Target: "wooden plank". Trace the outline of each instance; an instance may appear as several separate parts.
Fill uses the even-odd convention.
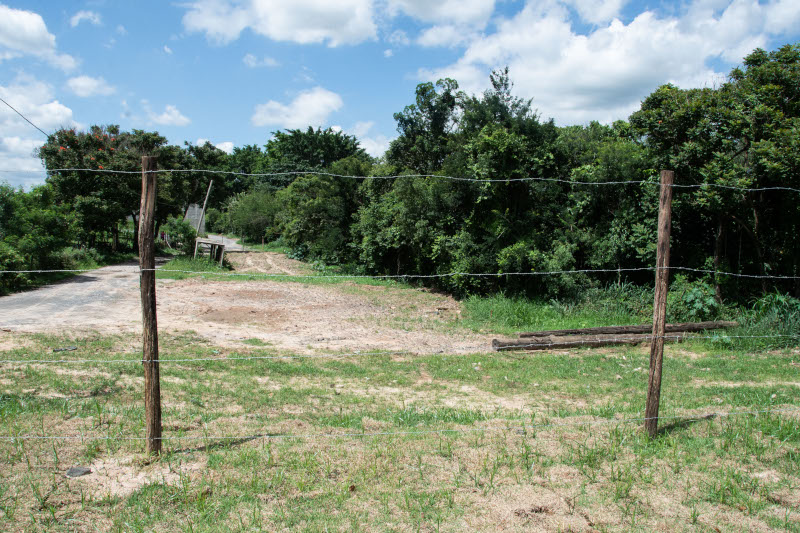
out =
[[[506,340],[494,339],[491,347],[496,351],[525,350],[538,350],[565,349],[585,347],[598,347],[618,345],[631,345],[652,341],[652,334],[618,334],[596,335],[556,336]],[[678,332],[664,336],[663,340],[667,342],[677,342],[687,337],[687,333]]]
[[[661,179],[658,226],[658,238],[654,304],[653,325],[648,382],[648,389],[646,403],[644,428],[651,437],[655,437],[657,433],[661,386],[667,297],[668,292],[671,219],[671,208],[674,178],[674,171],[662,170]]]
[[[142,156],[142,191],[139,226],[140,283],[143,323],[143,362],[145,383],[144,387],[146,450],[148,454],[159,454],[161,450],[162,437],[158,340],[156,305],[154,232],[155,228],[155,208],[157,176],[155,172],[157,165],[156,157]]]
[[[620,334],[632,334],[652,332],[652,324],[645,325],[613,326],[582,328],[519,333],[519,338],[525,338],[554,336],[581,335]],[[708,321],[704,322],[698,322],[667,324],[665,326],[665,332],[693,332],[726,328],[739,326],[737,322],[729,321]]]

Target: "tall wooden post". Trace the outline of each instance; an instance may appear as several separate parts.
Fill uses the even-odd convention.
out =
[[[143,362],[145,381],[144,399],[145,403],[146,448],[147,454],[159,454],[161,450],[162,437],[158,342],[155,276],[155,248],[154,244],[157,158],[149,156],[142,156],[142,191],[139,222],[140,285],[143,321]]]
[[[658,238],[652,337],[651,342],[649,375],[644,427],[650,436],[653,437],[657,434],[660,397],[666,314],[669,273],[670,234],[671,228],[671,208],[674,177],[674,171],[662,170],[661,176],[660,199],[658,221]]]
[[[209,198],[211,189],[213,185],[213,180],[210,181],[207,192],[202,209],[200,217],[199,217],[196,229],[196,232],[199,237],[200,232],[200,228],[201,228],[204,217],[208,199]]]

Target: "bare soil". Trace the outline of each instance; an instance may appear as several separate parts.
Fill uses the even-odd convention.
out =
[[[312,284],[301,281],[213,281],[191,277],[184,280],[157,280],[159,330],[167,332],[193,332],[222,347],[242,347],[243,341],[256,339],[272,347],[297,353],[313,353],[321,351],[398,351],[416,353],[438,352],[461,353],[489,351],[491,338],[462,331],[457,325],[460,309],[458,302],[446,295],[391,286],[375,286],[352,283]],[[33,292],[2,298],[7,311],[0,311],[0,326],[7,331],[39,333],[129,333],[141,330],[141,316],[138,277],[133,268],[125,272],[108,268]],[[277,274],[311,274],[307,265],[273,252],[243,252],[226,255],[236,272],[255,272]],[[94,298],[74,301],[74,294],[90,288]]]

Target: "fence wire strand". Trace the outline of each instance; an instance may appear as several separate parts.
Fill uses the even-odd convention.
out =
[[[530,182],[547,182],[587,186],[635,185],[661,186],[660,182],[644,180],[625,180],[594,182],[577,181],[558,178],[531,177],[500,179],[484,179],[472,177],[426,174],[402,174],[378,176],[346,175],[312,170],[264,173],[252,173],[207,169],[161,169],[153,171],[80,168],[58,168],[38,170],[22,170],[0,169],[0,173],[19,173],[88,172],[106,174],[121,174],[126,175],[148,173],[164,173],[183,174],[188,173],[225,175],[249,177],[286,177],[312,175],[346,179],[367,180],[389,180],[423,178],[429,178],[460,182],[495,183]],[[674,188],[700,189],[707,188],[716,188],[746,192],[775,191],[788,191],[800,193],[800,189],[786,186],[776,186],[752,188],[713,183],[701,184],[674,184],[668,185]]]
[[[614,425],[633,423],[642,423],[649,420],[696,421],[737,416],[800,412],[797,406],[783,409],[766,409],[745,411],[713,412],[702,415],[645,417],[604,419],[589,421],[575,421],[535,424],[517,424],[511,420],[504,426],[490,426],[470,428],[447,428],[395,431],[324,433],[275,434],[267,432],[238,435],[206,435],[164,436],[156,438],[121,436],[51,435],[14,435],[0,436],[0,441],[11,441],[38,440],[61,441],[77,440],[84,441],[98,440],[115,441],[178,441],[185,440],[194,441],[198,440],[217,441],[248,441],[262,438],[272,440],[362,438],[366,437],[411,436],[438,434],[454,434],[517,431],[521,433],[551,428]]]
[[[413,356],[425,356],[440,355],[444,357],[456,357],[470,355],[498,355],[497,350],[488,350],[458,354],[448,353],[443,350],[421,352],[407,351],[360,351],[336,354],[313,354],[254,356],[232,356],[181,358],[171,358],[152,360],[130,358],[122,359],[0,359],[0,365],[31,364],[88,364],[173,363],[223,362],[244,361],[311,359],[332,360],[357,357],[394,356],[406,355]],[[613,343],[632,343],[633,339],[644,343],[660,338],[678,341],[707,340],[726,341],[732,339],[800,339],[800,334],[756,335],[694,335],[666,334],[662,336],[645,334],[640,338],[632,338],[630,334],[620,334],[620,337],[605,337],[601,340]],[[527,348],[573,347],[592,346],[592,341],[577,340],[560,342],[533,342],[505,347],[501,352],[523,351]]]
[[[520,272],[489,273],[469,272],[454,272],[435,274],[330,274],[297,274],[253,272],[221,272],[158,268],[150,269],[143,269],[136,267],[125,269],[103,268],[101,272],[128,273],[138,273],[150,271],[208,276],[249,277],[253,278],[276,279],[314,279],[318,280],[329,279],[437,279],[457,277],[492,277],[499,278],[507,276],[541,276],[609,273],[654,272],[658,270],[670,270],[739,278],[752,279],[798,280],[800,276],[769,275],[745,274],[677,266],[666,267],[640,267],[609,269],[582,269]],[[95,272],[102,269],[32,269],[34,270],[0,270],[0,275],[7,274],[81,273]]]

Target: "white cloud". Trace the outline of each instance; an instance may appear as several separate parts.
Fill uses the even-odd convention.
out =
[[[254,126],[266,126],[271,125],[286,128],[303,128],[309,126],[317,127],[325,124],[329,115],[343,107],[343,101],[339,95],[321,87],[317,87],[303,92],[288,104],[283,104],[276,101],[270,101],[264,104],[257,105],[251,121]]]
[[[118,34],[123,36],[127,35],[128,32],[127,29],[121,24],[117,26],[116,30]]]
[[[173,54],[173,52],[171,48],[170,48],[166,45],[164,45],[163,50],[166,54],[171,55]]]
[[[600,24],[609,22],[615,18],[619,17],[621,11],[628,0],[560,0],[565,4],[573,8],[583,20],[592,24]]]
[[[509,66],[516,93],[523,97],[534,98],[534,105],[545,118],[553,117],[560,123],[581,123],[594,119],[606,122],[626,117],[639,106],[641,100],[661,84],[670,82],[685,87],[704,86],[723,76],[708,65],[710,61],[718,58],[737,62],[755,46],[763,46],[769,36],[778,32],[768,24],[777,12],[788,18],[800,16],[800,3],[791,9],[781,0],[762,5],[756,0],[697,0],[677,16],[662,16],[646,10],[626,24],[617,19],[582,34],[573,29],[569,11],[562,4],[529,2],[516,16],[497,21],[497,32],[473,38],[460,59],[445,68],[419,71],[422,78],[434,80],[443,77],[454,77],[467,91],[478,92],[488,87],[488,74],[491,69]]]
[[[355,44],[375,38],[376,26],[373,17],[373,0],[295,0],[290,2],[274,0],[196,0],[188,5],[188,10],[183,19],[183,24],[187,31],[205,33],[208,39],[219,44],[226,44],[238,38],[247,27],[256,33],[277,41],[288,41],[302,44],[323,43],[333,47],[345,44]]]
[[[234,143],[230,141],[224,141],[226,142],[222,142],[215,144],[215,148],[216,147],[224,152],[228,154],[232,154],[234,147]]]
[[[102,20],[100,15],[96,12],[85,10],[81,10],[71,17],[70,22],[71,27],[76,27],[83,21],[87,21],[93,25],[98,26],[102,24]]]
[[[393,50],[389,49],[385,49],[387,50],[384,50],[383,54],[385,58],[390,58],[394,55]]]
[[[149,102],[143,99],[142,105],[146,113],[147,117],[151,122],[159,125],[172,126],[185,126],[192,122],[190,119],[182,114],[175,105],[166,105],[164,111],[160,114],[155,113],[150,107]]]
[[[214,146],[220,150],[228,154],[232,154],[234,147],[234,143],[230,141],[224,141],[226,142],[214,143],[210,143]],[[198,138],[196,142],[195,141],[195,146],[203,146],[210,141],[205,138]]]
[[[246,66],[250,68],[269,67],[276,67],[280,65],[275,59],[266,56],[261,58],[249,53],[243,57],[243,62]]]
[[[495,0],[442,0],[438,1],[424,0],[389,0],[387,8],[390,15],[402,13],[426,23],[440,23],[483,28],[494,11]]]
[[[370,121],[357,122],[349,132],[357,138],[362,148],[370,155],[374,157],[381,157],[385,153],[389,146],[391,139],[381,134],[369,136],[374,126],[374,122]]]
[[[0,4],[0,46],[9,49],[2,51],[5,60],[24,55],[31,55],[39,58],[63,70],[68,71],[74,69],[77,65],[77,61],[70,55],[57,53],[55,37],[48,31],[43,19],[39,14],[29,11],[14,9]]]
[[[412,42],[408,36],[404,31],[400,30],[395,30],[390,34],[386,40],[391,44],[397,46],[407,46]]]
[[[80,126],[73,120],[72,110],[54,99],[51,86],[27,75],[19,75],[7,86],[0,85],[0,96],[35,124],[46,132],[51,132],[62,127],[76,127]],[[0,160],[4,169],[22,171],[42,171],[41,161],[34,155],[34,151],[46,142],[44,135],[4,105],[0,109]],[[20,172],[19,174],[7,173],[0,175],[0,181],[7,181],[13,185],[23,185],[27,187],[42,183],[44,179],[44,171],[40,174],[32,174],[28,172]]]
[[[115,88],[109,85],[102,77],[94,78],[84,75],[72,78],[67,81],[68,88],[79,97],[105,96],[115,93]]]
[[[451,25],[436,25],[424,30],[417,39],[417,43],[423,46],[430,47],[437,47],[442,46],[449,47],[453,47],[461,45],[474,39],[476,37],[476,33],[465,28]]]

